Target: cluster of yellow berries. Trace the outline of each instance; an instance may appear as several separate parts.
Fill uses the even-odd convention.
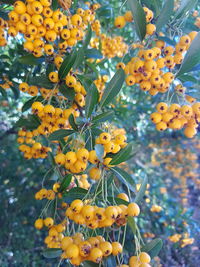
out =
[[[151,117],[152,122],[156,124],[156,129],[159,131],[163,131],[167,129],[168,128],[172,129],[177,130],[184,128],[184,133],[186,137],[191,138],[197,133],[197,128],[199,124],[200,120],[200,102],[195,102],[192,106],[188,105],[184,105],[180,106],[179,104],[172,104],[168,107],[167,103],[161,102],[156,106],[157,112],[152,113],[150,117]]]
[[[71,203],[70,207],[67,208],[66,213],[67,218],[74,221],[76,223],[81,225],[85,225],[89,228],[94,229],[98,228],[109,227],[116,223],[116,225],[121,226],[125,225],[126,223],[126,218],[129,216],[138,216],[140,212],[140,208],[139,207],[136,203],[132,203],[128,204],[128,206],[121,204],[123,205],[115,206],[107,206],[106,208],[95,206],[89,205],[85,205],[83,201],[78,199],[76,199]]]
[[[129,260],[129,264],[128,265],[126,264],[122,264],[116,267],[150,267],[151,265],[149,264],[151,260],[151,258],[149,254],[145,252],[140,252],[139,255],[135,256],[131,256]]]
[[[154,204],[156,205],[152,205],[151,210],[150,208],[151,212],[158,213],[161,211],[162,211],[162,207],[158,205]]]
[[[8,23],[2,18],[0,18],[0,47],[3,47],[7,45],[6,35],[5,34],[5,30],[8,26]]]
[[[46,199],[51,200],[55,199],[56,195],[56,193],[58,193],[60,187],[60,183],[55,183],[52,188],[53,189],[46,190],[48,189],[44,188],[40,189],[37,193],[36,191],[35,198],[37,200],[41,200]],[[59,197],[63,196],[59,193],[58,196]]]
[[[14,4],[14,10],[9,13],[9,17],[8,26],[9,24],[8,33],[10,36],[15,37],[19,33],[23,34],[24,39],[25,37],[24,47],[27,51],[31,52],[36,57],[41,57],[44,53],[47,55],[53,55],[54,51],[54,47],[52,43],[58,39],[58,47],[61,52],[66,50],[67,47],[72,47],[76,45],[77,41],[82,40],[84,36],[84,31],[89,23],[93,22],[95,19],[95,11],[100,5],[92,5],[91,8],[84,10],[82,8],[78,8],[76,14],[66,16],[62,11],[58,9],[54,11],[51,8],[52,0],[43,0],[35,1],[30,0],[25,3],[21,1],[16,1]]]
[[[98,37],[92,38],[90,43],[91,47],[96,48],[98,49],[101,42],[102,51],[102,55],[103,53],[104,57],[111,58],[118,56],[116,57],[122,57],[126,54],[128,50],[128,46],[124,41],[122,36],[116,36],[112,37],[108,36],[106,34],[102,34]]]
[[[50,147],[43,146],[40,142],[36,142],[34,139],[34,137],[38,136],[38,132],[37,130],[29,131],[23,129],[18,131],[18,135],[17,142],[20,144],[19,149],[20,151],[24,153],[25,154],[23,154],[26,159],[37,158],[45,158],[48,156],[48,152],[52,151]]]
[[[85,171],[87,167],[90,155],[89,151],[85,148],[80,148],[76,151],[78,152],[70,151],[65,154],[61,153],[58,153],[55,157],[55,161],[58,165],[62,165],[68,170],[72,173],[79,173]]]
[[[79,117],[79,112],[75,104],[70,108],[66,109],[56,108],[50,104],[44,105],[40,102],[34,102],[32,105],[32,110],[33,114],[37,115],[41,121],[41,123],[36,130],[40,135],[46,135],[60,129],[68,129],[72,127],[69,124],[68,118],[72,113],[75,117]]]
[[[99,36],[101,33],[101,25],[99,20],[96,20],[92,22],[91,27],[93,31],[94,31],[97,36]]]
[[[150,23],[152,20],[154,16],[153,12],[148,8],[147,7],[143,7],[143,9],[145,13],[147,25],[146,26],[146,32],[148,35],[152,35],[154,34],[156,30],[156,26],[154,24]],[[132,22],[134,19],[132,15],[131,11],[127,11],[124,15],[125,16],[119,16],[115,19],[114,23],[115,27],[119,28],[123,28],[126,24],[128,22]]]
[[[175,47],[171,46],[165,46],[165,42],[161,40],[156,41],[156,46],[149,49],[140,49],[138,52],[137,57],[133,57],[126,65],[121,62],[117,64],[117,69],[122,68],[127,75],[126,79],[126,83],[128,86],[132,86],[135,84],[139,84],[141,90],[144,91],[149,92],[150,95],[155,95],[159,92],[164,94],[169,88],[174,79],[174,75],[171,71],[175,66],[177,64],[181,64],[183,58],[183,54],[189,47],[192,40],[196,37],[197,32],[192,32],[188,35],[182,36],[179,41]]]
[[[96,236],[85,239],[81,233],[77,233],[73,236],[67,236],[62,239],[61,243],[61,247],[64,253],[60,256],[64,259],[69,259],[72,265],[78,266],[83,262],[88,260],[96,263],[100,263],[103,259],[103,258],[107,257],[111,255],[116,256],[121,253],[123,249],[121,244],[118,242],[113,242],[111,243],[107,241],[101,236]]]

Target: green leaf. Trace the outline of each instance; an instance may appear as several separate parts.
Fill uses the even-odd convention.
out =
[[[64,79],[65,77],[69,72],[73,66],[76,60],[77,56],[77,52],[74,50],[72,54],[67,56],[66,57],[61,65],[59,70],[58,72],[60,79]]]
[[[196,66],[199,62],[200,64],[200,31],[192,42],[186,54],[178,72],[176,75],[176,77],[178,77],[183,74],[192,70],[192,68]]]
[[[198,80],[194,77],[192,75],[184,74],[178,77],[178,79],[182,82],[184,83],[185,82],[189,81],[194,83],[198,83]]]
[[[159,253],[163,245],[163,241],[159,238],[157,238],[148,243],[144,246],[143,246],[141,250],[148,253],[152,259],[153,258],[156,257]]]
[[[139,203],[142,199],[145,194],[145,193],[147,186],[148,182],[148,178],[146,176],[143,180],[139,190],[136,196],[134,201],[135,203]]]
[[[42,96],[35,96],[33,97],[26,102],[24,104],[22,108],[22,112],[24,112],[31,108],[32,104],[36,101],[42,102],[44,100]]]
[[[130,203],[120,198],[114,197],[109,197],[107,198],[109,202],[109,203],[113,204],[116,205],[114,204],[121,205],[122,204],[127,206],[127,205]]]
[[[0,91],[3,97],[7,98],[7,93],[5,89],[0,86]]]
[[[20,94],[20,92],[18,88],[15,87],[17,86],[10,86],[11,89],[14,95],[14,98],[17,99],[19,98]]]
[[[69,118],[69,122],[71,126],[74,130],[74,131],[78,131],[78,127],[76,123],[75,124],[75,120],[73,114],[70,114]]]
[[[87,49],[85,52],[86,57],[89,58],[102,59],[103,57],[102,53],[98,50],[94,48],[90,48],[92,49]]]
[[[88,261],[84,261],[84,267],[99,267],[99,264],[93,263],[95,262]]]
[[[110,165],[117,165],[125,161],[130,158],[130,155],[132,151],[132,145],[130,142],[127,146],[122,149],[116,154],[115,154],[110,163]]]
[[[42,75],[40,76],[30,77],[28,80],[28,84],[37,86],[42,87],[44,87],[46,89],[53,89],[54,85],[52,82],[50,82],[46,75]]]
[[[58,130],[49,135],[48,139],[51,141],[60,140],[67,136],[69,136],[73,134],[74,133],[76,132],[73,130],[69,130],[61,129],[59,130]]]
[[[110,119],[114,116],[114,111],[109,111],[105,112],[96,116],[92,119],[92,123],[98,123],[106,121]]]
[[[136,225],[135,221],[133,217],[128,217],[127,221],[129,226],[131,229],[134,235],[136,234]]]
[[[128,0],[128,4],[130,7],[131,11],[133,15],[136,31],[137,34],[141,42],[145,37],[146,33],[146,18],[145,13],[141,5],[138,1],[139,0]]]
[[[50,151],[48,153],[48,159],[51,165],[56,166],[56,164],[53,153]]]
[[[76,187],[72,188],[69,192],[63,194],[64,199],[67,203],[71,203],[73,200],[78,199],[83,199],[88,192],[88,190],[78,187]]]
[[[68,87],[68,86],[64,84],[60,86],[59,87],[60,94],[61,92],[68,100],[73,101],[75,96],[75,90],[74,92],[73,88]]]
[[[85,38],[83,42],[83,45],[82,46],[84,50],[87,48],[89,44],[92,37],[92,30],[90,24],[88,24],[88,28]]]
[[[85,111],[87,119],[88,118],[90,117],[93,111],[96,104],[98,103],[99,95],[98,91],[95,85],[93,83],[92,85],[89,89],[87,93],[86,100]]]
[[[84,53],[84,48],[82,47],[81,46],[77,52],[76,60],[73,66],[74,69],[76,69],[83,63],[85,54]]]
[[[101,163],[103,161],[104,151],[104,146],[100,144],[96,144],[95,146],[95,150],[97,157],[100,161]]]
[[[46,258],[55,258],[60,257],[61,253],[62,255],[62,251],[61,249],[53,248],[49,248],[47,249],[44,251],[43,251],[42,255]]]
[[[18,60],[21,64],[32,65],[38,65],[39,63],[39,62],[38,58],[35,57],[31,54],[27,54],[29,55],[22,56],[18,58]]]
[[[165,0],[165,3],[156,22],[156,32],[161,32],[159,31],[163,28],[162,27],[166,25],[170,19],[171,15],[173,14],[174,6],[174,0]]]
[[[96,78],[98,78],[99,73],[97,69],[96,68],[95,64],[92,63],[88,61],[86,61],[86,65],[96,74]]]
[[[158,36],[157,39],[160,40],[164,41],[165,42],[170,45],[175,46],[176,45],[176,41],[169,38],[165,36]]]
[[[180,19],[182,17],[186,17],[189,13],[189,11],[193,9],[193,7],[197,4],[198,0],[182,0],[181,3],[180,7],[177,10],[176,14],[174,16],[173,20]]]
[[[56,0],[52,0],[52,7],[53,11],[57,10],[59,5],[58,6],[58,1]]]
[[[47,63],[46,70],[46,76],[49,76],[49,73],[55,71],[55,65],[53,63],[49,63],[48,65]]]
[[[103,94],[100,104],[101,107],[103,107],[111,102],[116,96],[119,92],[122,87],[123,83],[125,79],[125,74],[123,70],[119,68],[111,80],[107,85]]]
[[[37,116],[35,115],[28,115],[28,117],[22,117],[15,123],[15,127],[24,127],[28,130],[32,130],[37,128],[40,124],[40,122]]]
[[[67,189],[70,184],[72,179],[72,175],[70,174],[69,174],[65,176],[62,181],[59,189],[59,192],[62,192]]]
[[[134,192],[135,190],[134,191],[135,186],[135,183],[132,177],[127,172],[122,169],[118,167],[111,167],[110,169],[120,181],[124,184],[128,184],[128,188],[132,191]]]

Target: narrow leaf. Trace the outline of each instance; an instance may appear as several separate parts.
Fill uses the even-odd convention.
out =
[[[47,250],[43,251],[42,255],[46,258],[55,258],[60,257],[61,253],[62,255],[62,251],[61,249],[53,248],[48,248],[50,249],[45,249]]]
[[[165,3],[163,7],[160,12],[160,14],[157,20],[156,25],[156,31],[159,32],[162,28],[162,27],[166,25],[170,19],[171,15],[173,14],[174,6],[174,0],[165,0]]]
[[[60,94],[61,92],[68,100],[73,101],[75,96],[75,91],[71,88],[70,88],[66,85],[64,84],[60,86],[59,87]]]
[[[135,221],[133,217],[128,217],[127,221],[129,226],[131,229],[134,235],[136,234],[136,225]]]
[[[30,99],[25,103],[24,104],[22,108],[22,112],[24,112],[31,108],[32,104],[36,101],[39,101],[40,102],[44,100],[42,96],[36,96],[34,97],[33,97]]]
[[[139,203],[142,199],[145,194],[145,192],[147,187],[148,179],[146,176],[143,180],[143,181],[137,194],[135,200],[136,203]]]
[[[103,107],[111,102],[117,95],[122,87],[125,78],[125,74],[123,70],[121,69],[119,69],[115,74],[111,80],[107,85],[103,94],[100,104],[101,107]]]
[[[102,162],[103,161],[104,151],[104,146],[100,144],[96,144],[95,147],[95,151],[98,159]]]
[[[61,192],[62,192],[67,189],[70,184],[72,179],[72,175],[70,174],[66,175],[63,179],[63,182],[62,180],[59,190]]]
[[[135,185],[135,183],[132,177],[125,171],[118,167],[112,167],[111,170],[115,175],[121,182],[121,183],[126,184],[128,184],[129,189],[134,192],[135,190],[134,191]]]
[[[28,80],[28,84],[37,86],[42,87],[44,87],[46,89],[52,89],[54,86],[55,85],[51,82],[49,80],[46,76],[47,75],[42,75],[40,76],[30,77]]]
[[[141,42],[145,37],[146,33],[146,18],[145,13],[141,5],[138,1],[139,0],[128,0],[128,4],[130,8],[133,15],[134,22],[135,24],[136,32]]]
[[[132,151],[132,145],[130,142],[128,145],[121,150],[116,154],[115,155],[111,161],[110,164],[113,165],[117,165],[127,160],[127,158],[128,160]]]
[[[74,130],[74,131],[78,131],[78,127],[76,123],[75,124],[75,120],[73,114],[70,114],[69,118],[69,122],[71,126]]]
[[[92,123],[98,123],[106,121],[110,119],[114,116],[114,112],[112,111],[107,111],[109,112],[105,112],[96,116],[92,119]]]
[[[67,136],[71,135],[72,134],[76,132],[73,130],[69,130],[61,129],[59,130],[58,130],[49,135],[48,139],[51,141],[60,140]]]
[[[75,50],[72,54],[67,56],[64,60],[58,72],[60,79],[63,79],[69,72],[73,66],[76,60],[77,56],[77,52]]]
[[[163,241],[159,238],[157,238],[148,243],[144,246],[143,246],[141,250],[148,253],[152,259],[153,258],[156,257],[159,253],[163,245]]]
[[[176,77],[178,77],[183,74],[192,70],[192,68],[196,66],[199,62],[200,64],[200,31],[192,42],[186,54],[179,70],[177,74],[176,73]]]
[[[89,89],[87,93],[86,99],[86,103],[85,108],[86,116],[88,119],[91,115],[93,111],[96,104],[98,103],[99,95],[98,91],[95,85],[93,84]]]
[[[82,46],[84,50],[87,48],[90,42],[92,35],[92,30],[90,24],[88,24],[88,28],[83,44],[83,46]]]

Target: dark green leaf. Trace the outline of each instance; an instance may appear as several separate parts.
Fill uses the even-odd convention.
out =
[[[128,0],[128,3],[130,8],[133,15],[136,31],[137,34],[141,42],[145,37],[146,33],[146,18],[145,13],[141,5],[138,1],[139,0]]]
[[[153,258],[156,257],[159,253],[163,245],[163,243],[161,239],[159,238],[157,238],[148,243],[144,246],[143,246],[141,250],[148,253],[152,259]]]
[[[40,102],[44,100],[42,96],[36,96],[34,97],[33,97],[26,102],[23,106],[22,108],[22,112],[24,112],[31,108],[31,107],[33,103],[33,102],[38,101]]]
[[[198,0],[182,0],[181,3],[180,7],[178,8],[176,13],[173,19],[175,20],[176,19],[181,19],[179,18],[184,17],[188,15],[190,10],[194,8],[193,7],[197,4]]]
[[[102,53],[98,50],[94,48],[90,48],[92,49],[87,49],[85,52],[86,57],[89,58],[102,59],[103,57]]]
[[[61,256],[62,252],[62,251],[61,249],[53,248],[49,248],[45,250],[42,254],[45,258],[56,258]]]
[[[61,129],[59,130],[58,130],[49,135],[48,139],[51,141],[60,140],[67,136],[71,135],[72,134],[76,132],[73,130],[69,130]]]
[[[184,83],[185,82],[189,81],[194,83],[198,83],[198,81],[194,76],[186,74],[184,74],[178,77],[178,79],[182,82]]]
[[[57,10],[59,5],[58,4],[58,0],[52,0],[52,8],[54,11]]]
[[[64,199],[67,203],[71,203],[73,200],[78,199],[83,199],[87,193],[89,191],[87,190],[79,187],[75,187],[73,188],[68,192],[63,194]]]
[[[71,101],[73,101],[75,96],[75,90],[74,92],[73,88],[68,87],[68,86],[64,84],[60,86],[59,87],[60,94],[61,92],[63,95],[64,96]]]
[[[121,205],[122,204],[127,206],[127,205],[130,203],[120,198],[114,197],[109,197],[107,198],[109,202],[109,203],[114,204]]]
[[[96,144],[95,147],[96,154],[98,159],[102,162],[103,161],[104,151],[104,146],[100,144]]]
[[[42,75],[40,76],[30,77],[28,80],[28,84],[37,86],[42,87],[44,87],[46,89],[52,89],[54,86],[55,85],[51,82],[49,80],[46,75]]]
[[[147,186],[148,182],[148,178],[146,176],[143,180],[139,190],[136,196],[135,201],[137,203],[139,203],[142,199],[145,194],[145,193]]]
[[[175,46],[176,45],[176,41],[169,38],[165,36],[158,36],[157,39],[160,40],[164,41],[165,42],[170,45]]]
[[[54,71],[55,69],[55,65],[53,63],[49,63],[48,65],[47,63],[46,70],[46,76],[49,76],[49,73]]]
[[[95,262],[88,261],[84,261],[84,267],[99,267],[99,264],[93,263]]]
[[[0,91],[3,97],[7,98],[7,93],[5,89],[0,86]]]
[[[11,89],[14,95],[14,98],[17,99],[19,98],[20,94],[20,92],[18,88],[15,87],[17,86],[10,86]]]
[[[111,170],[116,176],[123,184],[128,184],[128,188],[132,191],[134,192],[135,190],[134,191],[135,185],[135,183],[132,177],[127,172],[122,169],[121,169],[118,167],[112,167]]]
[[[200,64],[200,31],[192,42],[186,54],[178,72],[176,75],[176,77],[178,77],[183,74],[192,70],[192,68],[196,66],[199,62]]]
[[[22,117],[15,123],[15,127],[24,127],[28,130],[32,130],[37,128],[40,124],[40,122],[37,116],[33,115],[29,115],[26,119],[26,117]]]
[[[18,58],[18,61],[23,64],[30,65],[38,65],[39,63],[39,62],[38,58],[35,57],[31,54],[29,54]]]
[[[174,6],[174,0],[165,0],[165,3],[163,7],[160,12],[160,14],[156,22],[156,31],[159,32],[162,28],[162,27],[166,25],[170,19],[171,15],[173,14]]]
[[[90,117],[93,111],[95,106],[98,102],[99,96],[98,90],[94,84],[89,88],[89,89],[87,93],[86,100],[85,111],[87,119],[88,118]]]
[[[69,72],[73,66],[76,60],[77,56],[77,52],[74,50],[72,54],[67,56],[64,60],[58,72],[60,79],[64,79],[65,77]]]
[[[74,69],[76,69],[83,63],[84,59],[84,50],[82,46],[81,48],[79,48],[78,52],[77,50],[77,55],[76,60],[73,66]]]
[[[90,42],[92,35],[92,30],[90,24],[88,24],[88,28],[85,38],[83,42],[83,46],[82,46],[84,50],[87,48]]]
[[[87,66],[96,74],[96,78],[98,78],[99,73],[97,69],[96,68],[95,64],[92,63],[88,61],[86,61]]]
[[[131,229],[134,235],[136,234],[136,225],[135,221],[133,217],[128,217],[127,221],[129,226]]]
[[[130,155],[132,151],[132,146],[133,146],[130,142],[127,146],[122,149],[116,154],[115,155],[112,159],[110,163],[112,165],[117,165],[125,161],[130,158]]]
[[[78,127],[76,123],[75,124],[75,120],[73,114],[70,114],[69,118],[69,122],[72,128],[76,131],[78,131]]]
[[[105,112],[96,116],[92,119],[92,123],[98,123],[106,121],[110,119],[114,116],[114,112],[112,111],[108,111],[106,112]]]
[[[66,190],[70,184],[72,179],[72,175],[70,174],[69,174],[65,176],[62,181],[59,189],[59,192],[62,192]]]
[[[100,104],[101,107],[103,107],[111,102],[117,95],[122,87],[125,78],[125,74],[123,70],[119,68],[111,80],[107,85],[103,94]]]
[[[50,151],[48,153],[48,159],[51,165],[56,166],[56,164],[53,153]]]

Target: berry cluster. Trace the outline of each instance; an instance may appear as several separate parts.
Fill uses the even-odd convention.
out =
[[[104,57],[111,58],[118,56],[116,57],[122,57],[127,53],[128,49],[128,45],[124,42],[123,37],[119,36],[110,37],[105,34],[101,34],[100,36],[92,39],[90,43],[91,47],[99,49],[100,43],[101,43],[102,51],[102,55],[103,53]]]
[[[67,208],[66,213],[67,218],[68,218],[78,224],[85,225],[89,228],[93,229],[112,226],[114,224],[121,226],[126,224],[126,218],[129,216],[138,216],[140,212],[140,208],[139,207],[136,203],[132,203],[128,204],[128,206],[123,205],[115,206],[109,206],[105,208],[96,206],[89,205],[85,205],[83,201],[78,199],[76,199],[71,203],[70,207]]]
[[[38,136],[38,132],[37,130],[29,131],[23,129],[18,131],[18,137],[17,142],[22,145],[19,146],[19,150],[24,153],[24,157],[27,159],[36,158],[45,158],[48,156],[48,152],[52,151],[50,147],[43,146],[40,142],[37,142],[33,139]]]
[[[180,106],[179,104],[172,104],[168,107],[167,103],[161,102],[156,106],[157,112],[152,113],[150,117],[151,117],[152,122],[156,124],[156,129],[159,131],[163,131],[167,129],[168,128],[172,129],[177,130],[184,128],[184,133],[186,137],[191,138],[197,133],[197,129],[199,125],[200,121],[200,103],[198,102],[194,103],[192,106],[188,105],[184,105]]]
[[[156,205],[152,205],[151,210],[150,208],[151,212],[155,212],[156,213],[161,211],[162,209],[162,207],[158,205],[154,204]]]
[[[8,25],[8,23],[2,18],[0,18],[0,47],[3,47],[7,45],[7,41],[5,37],[5,29],[7,29]]]
[[[8,34],[13,37],[17,36],[18,32],[22,34],[25,40],[24,44],[24,48],[28,51],[32,53],[36,57],[40,57],[44,54],[49,55],[54,55],[54,49],[53,42],[58,41],[58,48],[61,53],[67,49],[68,47],[72,47],[76,45],[77,41],[82,40],[84,36],[84,31],[86,28],[88,23],[92,23],[95,19],[95,10],[100,6],[96,4],[85,10],[81,8],[77,9],[77,12],[73,15],[69,14],[68,16],[58,9],[54,11],[51,8],[52,0],[45,0],[35,1],[30,0],[25,3],[21,1],[16,1],[14,4],[14,10],[9,13],[8,30]]]

